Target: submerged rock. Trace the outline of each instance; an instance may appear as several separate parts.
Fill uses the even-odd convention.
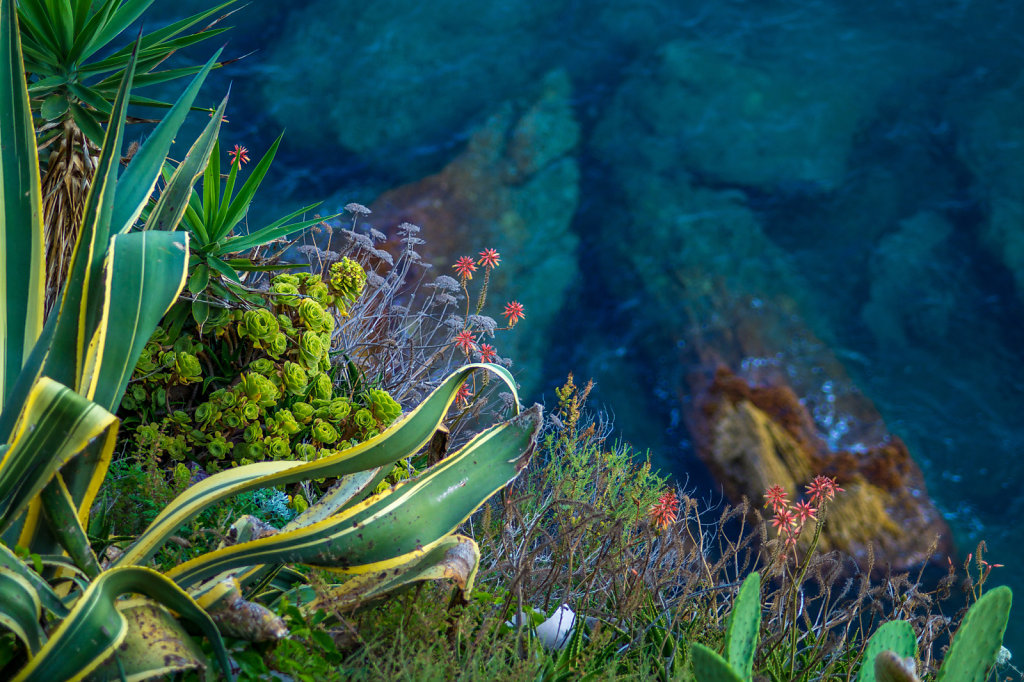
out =
[[[938,552],[951,552],[951,532],[927,496],[922,474],[899,437],[887,435],[845,449],[830,447],[808,409],[779,372],[771,379],[762,372],[759,380],[746,380],[721,365],[709,384],[699,395],[690,418],[698,451],[733,502],[745,497],[759,505],[768,486],[780,485],[795,501],[816,475],[832,476],[844,490],[830,505],[818,546],[824,551],[839,550],[853,557],[865,571],[873,559],[878,570],[904,570],[928,562]],[[862,397],[862,413],[872,409]],[[857,400],[858,393],[849,393],[847,398]]]
[[[539,97],[525,107],[508,102],[473,134],[465,150],[437,174],[384,193],[371,205],[375,224],[381,228],[406,221],[423,227],[426,240],[421,253],[444,274],[452,274],[451,265],[462,254],[474,257],[484,248],[496,248],[502,255],[501,265],[492,272],[485,314],[499,319],[504,302],[515,299],[524,304],[527,318],[512,330],[500,333],[492,342],[501,357],[511,358],[526,396],[540,388],[542,363],[550,338],[558,336],[557,316],[578,273],[576,261],[577,236],[569,229],[578,201],[579,170],[574,154],[580,132],[570,104],[571,84],[565,72],[557,71],[545,77]],[[471,296],[477,291],[479,276],[470,285]]]
[[[283,37],[270,51],[263,88],[268,109],[283,126],[303,130],[303,141],[311,147],[336,145],[366,157],[370,164],[404,174],[410,155],[431,155],[452,143],[454,133],[482,120],[498,102],[518,95],[548,69],[550,53],[562,44],[550,33],[564,2],[481,3],[470,9],[457,0],[442,0],[426,4],[404,0],[387,0],[365,3],[340,3],[335,0],[321,0],[291,14],[279,34]]]

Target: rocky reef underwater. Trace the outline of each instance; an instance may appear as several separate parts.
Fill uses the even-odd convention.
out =
[[[993,0],[772,2],[523,0],[515,3],[438,2],[302,0],[252,5],[237,15],[238,53],[261,49],[217,76],[233,83],[230,135],[255,149],[288,130],[272,179],[278,189],[270,213],[326,196],[325,214],[355,200],[372,208],[371,225],[385,232],[405,220],[423,227],[425,253],[443,273],[458,256],[493,246],[505,257],[490,286],[525,303],[529,320],[505,336],[500,353],[514,359],[525,394],[540,396],[571,372],[596,379],[595,397],[614,415],[617,431],[713,500],[758,499],[774,483],[794,492],[818,473],[836,476],[844,489],[823,545],[843,549],[865,567],[870,543],[876,562],[907,569],[928,559],[963,558],[984,538],[990,559],[1006,565],[993,580],[1024,591],[1024,406],[1024,54],[1024,8]],[[1006,645],[1024,651],[1024,631],[1011,622]]]

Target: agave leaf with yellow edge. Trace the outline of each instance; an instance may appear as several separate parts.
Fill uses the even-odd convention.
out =
[[[48,641],[36,655],[30,657],[26,665],[14,678],[14,682],[46,682],[83,679],[110,657],[127,636],[129,623],[118,609],[117,598],[124,594],[137,593],[153,598],[198,626],[214,645],[214,650],[223,673],[230,679],[230,665],[220,636],[212,620],[188,595],[160,573],[144,567],[128,566],[106,571],[93,581],[77,601],[70,613],[50,635]]]
[[[271,461],[242,466],[215,474],[194,485],[174,499],[114,564],[119,565],[141,564],[148,560],[170,536],[200,512],[223,499],[251,490],[323,477],[335,478],[372,468],[385,467],[413,454],[427,443],[453,403],[460,387],[476,369],[484,369],[497,375],[515,395],[515,383],[509,371],[502,366],[486,363],[477,363],[464,366],[451,374],[419,405],[380,434],[358,445],[330,456],[310,462]],[[269,563],[279,563],[273,559]]]
[[[134,598],[119,602],[116,607],[128,623],[126,636],[113,657],[93,673],[95,678],[130,682],[172,675],[188,671],[205,672],[208,660],[200,648],[171,614],[157,602],[146,598]]]
[[[95,439],[100,439],[108,461],[116,439],[117,419],[106,410],[47,377],[42,377],[33,387],[19,415],[14,437],[0,462],[0,530],[6,530],[29,503],[34,499],[60,468]]]
[[[14,0],[5,0],[0,8],[0,120],[3,124],[0,134],[0,413],[5,409],[14,384],[43,329],[43,304],[45,297],[45,241],[42,218],[41,187],[34,130],[26,83],[22,67],[22,53]]]
[[[303,611],[314,613],[321,608],[332,615],[349,611],[424,581],[449,579],[455,581],[461,592],[464,600],[468,600],[471,594],[480,558],[479,547],[473,539],[462,535],[454,534],[445,537],[429,551],[391,569],[371,573],[359,574],[342,584],[314,590],[305,586],[296,588],[285,595],[291,603],[300,605]]]
[[[0,602],[0,626],[10,630],[22,641],[30,655],[39,652],[46,638],[40,623],[42,608],[39,596],[31,583],[20,574],[5,568],[0,568],[0,594],[3,598]]]
[[[455,454],[440,462],[418,478],[400,483],[389,491],[372,497],[336,515],[302,528],[215,550],[172,568],[165,573],[185,588],[233,568],[276,563],[298,563],[331,568],[339,572],[356,574],[393,570],[431,551],[488,499],[514,479],[525,466],[533,449],[542,421],[541,407],[536,405],[512,420],[492,427],[477,435]]]

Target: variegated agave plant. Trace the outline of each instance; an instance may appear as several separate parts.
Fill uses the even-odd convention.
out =
[[[473,540],[452,533],[485,500],[516,477],[532,451],[541,418],[539,405],[486,431],[419,477],[379,495],[366,496],[396,463],[430,441],[462,384],[475,369],[487,369],[515,389],[508,371],[492,365],[470,365],[455,372],[418,407],[381,434],[356,447],[313,462],[274,461],[239,467],[207,478],[175,499],[118,558],[101,563],[85,534],[91,508],[111,459],[118,423],[114,414],[144,344],[184,285],[188,266],[188,233],[176,231],[199,170],[206,165],[217,126],[209,125],[166,185],[147,219],[148,229],[133,229],[159,178],[173,138],[217,56],[205,65],[118,178],[124,121],[139,52],[131,54],[113,102],[59,305],[44,323],[45,241],[38,160],[14,0],[0,0],[0,463],[0,642],[0,676],[17,680],[54,680],[100,678],[141,679],[207,665],[177,620],[190,620],[212,643],[219,668],[230,678],[230,665],[220,632],[257,639],[284,635],[282,623],[261,603],[287,593],[303,597],[302,576],[287,564],[319,565],[352,577],[321,597],[340,608],[353,607],[419,580],[454,578],[467,594],[472,586],[479,552]],[[176,530],[209,506],[240,492],[321,477],[339,477],[339,484],[285,528],[269,530],[244,518],[234,525],[229,544],[161,573],[146,564]]]

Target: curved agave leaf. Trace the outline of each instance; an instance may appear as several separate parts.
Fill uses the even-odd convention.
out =
[[[45,242],[42,219],[42,204],[35,135],[24,72],[15,0],[0,0],[0,413],[4,410],[13,385],[43,328],[44,275]]]
[[[232,568],[273,563],[300,563],[332,568],[338,572],[355,574],[393,570],[418,558],[436,547],[486,500],[516,477],[529,459],[542,421],[540,405],[536,405],[515,419],[493,427],[477,435],[458,452],[433,467],[419,478],[402,483],[386,492],[372,497],[339,514],[309,526],[213,551],[171,569],[165,574],[187,587]]]
[[[42,611],[41,601],[32,584],[20,574],[0,567],[0,594],[3,598],[0,602],[0,625],[12,631],[25,645],[30,655],[34,654],[41,649],[46,638],[39,623]]]
[[[419,582],[448,579],[454,580],[461,590],[464,599],[468,600],[471,594],[480,558],[479,546],[472,538],[458,534],[446,536],[429,551],[406,562],[384,571],[357,575],[345,583],[320,591],[304,586],[294,589],[286,595],[291,603],[300,604],[303,611],[311,614],[322,608],[331,614],[355,609],[369,602],[410,587]]]
[[[223,673],[230,679],[230,667],[225,649],[219,633],[210,617],[182,590],[158,572],[138,566],[128,566],[107,571],[100,575],[79,598],[71,612],[53,633],[37,655],[33,656],[15,678],[15,682],[50,682],[54,680],[79,680],[86,677],[109,657],[127,636],[129,626],[124,616],[117,608],[117,597],[129,593],[138,593],[152,598],[195,623],[212,642]]]
[[[107,409],[116,410],[120,402],[142,350],[163,316],[174,303],[185,284],[188,262],[188,235],[184,233],[160,232],[139,232],[114,236],[110,241],[105,266],[103,314],[86,356],[81,389],[87,397]]]
[[[207,658],[177,620],[164,608],[150,599],[137,598],[119,602],[116,606],[127,622],[127,632],[124,640],[117,649],[114,660],[110,660],[94,672],[93,678],[131,682],[165,676],[192,670],[202,673],[207,667]]]
[[[323,477],[335,478],[372,468],[388,466],[401,459],[414,453],[428,442],[455,399],[459,388],[478,367],[497,374],[516,395],[514,380],[507,369],[498,365],[474,362],[455,371],[416,408],[376,437],[332,456],[310,462],[272,461],[242,466],[213,475],[194,485],[172,501],[117,561],[115,565],[141,564],[150,558],[169,537],[198,513],[225,498],[251,490]]]
[[[64,386],[44,376],[36,383],[25,402],[15,429],[15,436],[0,462],[0,530],[5,530],[62,466],[86,447],[93,439],[101,438],[108,457],[112,452],[117,430],[117,420],[113,415]]]
[[[37,572],[30,568],[9,549],[4,545],[0,543],[0,568],[16,573],[30,583],[42,606],[59,618],[66,616],[70,612],[43,577]]]

